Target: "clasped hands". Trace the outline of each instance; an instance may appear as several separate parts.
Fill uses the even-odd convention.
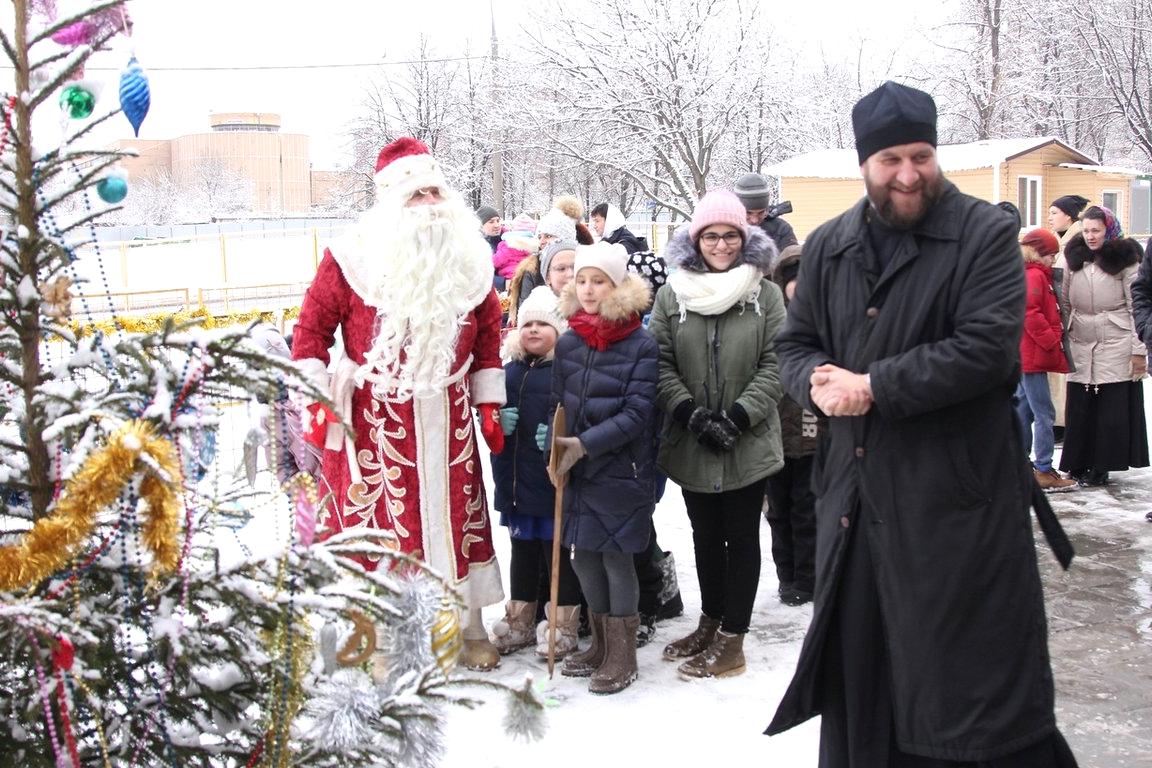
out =
[[[813,404],[828,416],[833,417],[865,415],[873,404],[872,392],[868,375],[855,373],[831,364],[824,364],[816,367],[810,377],[810,393]]]

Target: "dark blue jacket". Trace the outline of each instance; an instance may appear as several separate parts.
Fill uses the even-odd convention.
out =
[[[515,431],[506,437],[504,451],[491,457],[495,489],[495,508],[501,512],[546,517],[554,515],[554,489],[548,477],[543,452],[537,447],[536,432],[538,424],[549,422],[553,363],[551,359],[536,358],[530,361],[514,359],[505,366],[507,407],[519,407],[519,417]]]
[[[588,454],[572,467],[564,495],[563,546],[594,551],[640,552],[646,550],[655,502],[655,407],[658,372],[658,347],[653,337],[641,327],[625,338],[610,345],[604,352],[593,350],[571,329],[560,337],[554,354],[552,404],[563,403],[568,435],[579,437]],[[630,274],[601,308],[601,314],[609,318],[644,311],[650,299],[649,287],[640,277]],[[561,296],[562,311],[572,307],[574,280]]]

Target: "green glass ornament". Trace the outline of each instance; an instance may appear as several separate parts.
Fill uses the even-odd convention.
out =
[[[67,113],[70,118],[79,120],[89,118],[95,109],[96,97],[92,92],[78,85],[69,85],[62,90],[59,102],[61,109]]]
[[[97,185],[97,192],[99,197],[108,204],[115,204],[121,202],[126,196],[128,192],[128,185],[125,177],[113,175],[102,179]]]

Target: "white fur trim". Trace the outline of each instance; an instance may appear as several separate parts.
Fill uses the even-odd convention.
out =
[[[469,384],[471,393],[471,400],[474,405],[490,403],[502,406],[506,404],[505,371],[501,368],[485,368],[477,371],[471,375]]]
[[[378,197],[394,200],[407,200],[417,189],[436,186],[442,190],[448,190],[448,184],[437,161],[429,154],[407,155],[390,163],[374,175]]]
[[[447,483],[449,468],[449,426],[452,389],[448,388],[438,395],[414,398],[414,416],[413,433],[416,438],[416,469],[419,475],[420,499],[424,560],[459,589],[469,609],[476,609],[503,601],[504,595],[498,564],[494,556],[489,562],[470,564],[467,576],[461,581],[456,580],[456,555],[452,532],[446,525],[450,518],[450,495]]]
[[[303,378],[321,391],[328,391],[329,383],[329,377],[327,367],[319,358],[307,358],[294,361]]]

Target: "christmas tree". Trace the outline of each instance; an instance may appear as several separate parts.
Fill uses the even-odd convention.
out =
[[[119,82],[120,109],[109,109],[98,85],[82,76],[90,55],[115,48],[132,30],[124,2],[15,1],[13,32],[0,31],[0,42],[14,72],[14,90],[0,96],[0,673],[0,766],[141,766],[434,765],[440,749],[439,728],[446,704],[473,703],[455,692],[458,686],[484,684],[452,676],[459,643],[458,599],[431,570],[364,533],[317,538],[316,489],[307,473],[291,476],[285,425],[287,392],[325,401],[284,357],[270,352],[243,328],[213,329],[170,320],[151,332],[129,333],[112,311],[112,330],[96,320],[108,287],[83,283],[75,267],[78,259],[100,259],[95,222],[130,191],[117,165],[123,153],[91,146],[92,128],[123,113],[137,131],[149,108],[148,81],[139,63],[130,55]],[[245,483],[215,459],[223,403],[267,402],[268,470],[259,471],[252,460]],[[506,723],[516,734],[539,735],[541,707],[529,681],[513,693]],[[272,541],[257,553],[235,531],[255,515],[274,521]],[[47,141],[32,130],[37,110],[60,110],[59,140]]]

